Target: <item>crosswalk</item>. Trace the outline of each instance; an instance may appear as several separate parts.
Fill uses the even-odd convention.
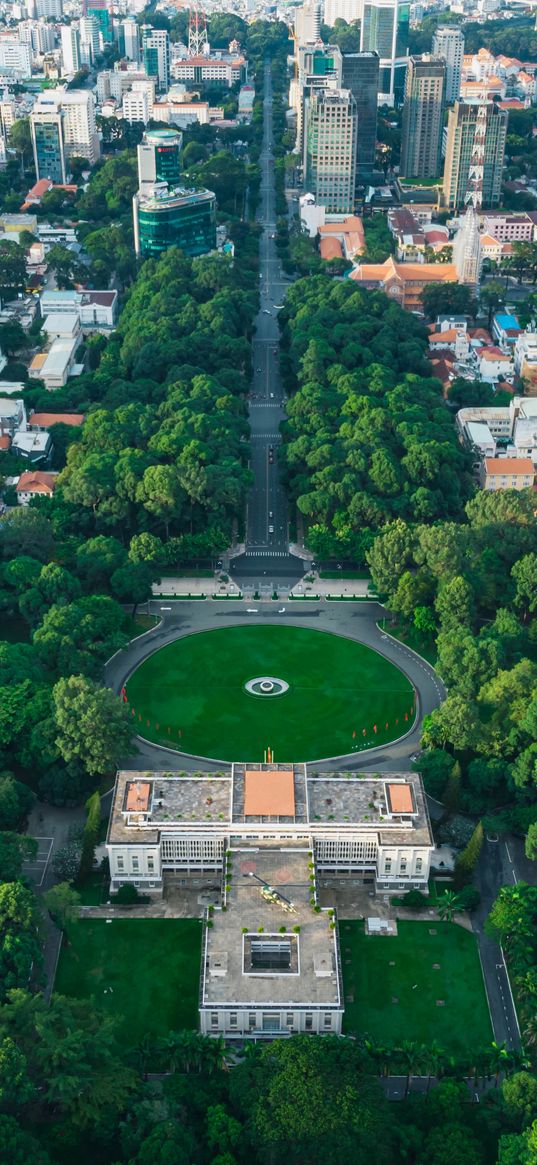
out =
[[[268,432],[266,433],[251,433],[250,439],[254,440],[261,439],[266,439],[271,440],[276,442],[281,440],[281,433],[272,433]]]
[[[288,551],[278,550],[251,550],[247,547],[245,557],[259,557],[263,558],[280,557],[288,557]]]
[[[250,402],[250,409],[255,408],[273,408],[277,406],[281,406],[282,401],[274,400],[272,401],[254,401]]]

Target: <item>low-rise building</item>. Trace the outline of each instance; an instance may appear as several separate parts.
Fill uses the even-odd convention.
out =
[[[485,458],[481,468],[480,477],[481,487],[488,491],[514,489],[519,490],[533,488],[535,484],[536,474],[536,468],[532,460],[528,458]]]
[[[391,257],[381,264],[361,264],[350,274],[349,278],[370,289],[383,291],[406,309],[417,314],[424,314],[421,298],[424,287],[431,283],[457,282],[457,272],[454,264],[398,263]]]
[[[365,251],[365,238],[362,220],[357,215],[343,217],[338,221],[329,221],[319,226],[320,246],[321,258],[327,260],[335,258],[344,258],[351,261]]]
[[[524,382],[524,390],[528,395],[533,397],[537,396],[537,332],[525,331],[517,337],[514,348],[514,366],[516,375]]]
[[[114,791],[107,839],[112,893],[127,882],[160,897],[166,884],[210,895],[215,902],[211,928],[205,930],[200,989],[200,1027],[206,1034],[233,1039],[286,1036],[296,1032],[339,1033],[344,1009],[337,932],[332,910],[318,909],[318,889],[361,883],[383,892],[418,888],[426,893],[433,842],[422,781],[417,773],[372,774],[310,773],[306,765],[235,764],[221,772],[183,776],[167,773],[118,772]],[[225,877],[231,861],[234,865],[232,879]]]
[[[481,346],[476,355],[479,376],[486,383],[494,384],[501,380],[505,380],[514,375],[514,361],[512,355],[502,351],[498,346]]]
[[[492,328],[493,336],[500,346],[504,347],[514,347],[515,344],[522,331],[517,317],[510,313],[497,313],[494,315]]]
[[[73,290],[51,291],[43,291],[40,296],[40,304],[41,314],[44,318],[51,314],[55,315],[76,313],[82,332],[103,331],[113,330],[117,321],[118,307],[118,294],[115,290],[85,290],[80,292]]]
[[[28,505],[31,500],[35,497],[52,497],[55,489],[57,474],[50,472],[46,472],[35,470],[30,470],[21,474],[15,487],[18,503],[22,505]]]
[[[28,429],[32,432],[46,432],[56,424],[62,424],[75,427],[81,426],[85,418],[83,414],[65,413],[35,412],[30,415],[28,422]]]
[[[52,440],[48,432],[36,432],[27,429],[16,432],[11,442],[11,452],[34,465],[46,464],[52,450]]]
[[[79,375],[83,370],[83,366],[76,364],[76,354],[82,339],[82,334],[79,330],[75,336],[65,336],[54,340],[48,350],[37,354],[33,359],[28,370],[30,378],[43,380],[46,388],[50,390],[63,387],[71,375]]]

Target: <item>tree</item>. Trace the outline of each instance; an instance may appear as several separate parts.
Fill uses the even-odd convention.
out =
[[[35,802],[35,795],[29,787],[16,780],[11,773],[0,773],[0,829],[9,831],[17,829],[23,822]]]
[[[10,560],[20,555],[29,555],[43,563],[51,561],[54,551],[54,538],[51,523],[46,517],[37,510],[30,507],[20,507],[8,511],[0,516],[0,552],[5,560]]]
[[[56,851],[52,863],[55,876],[65,884],[73,882],[78,878],[80,868],[81,850],[80,844],[72,842]]]
[[[484,832],[482,823],[480,820],[475,827],[471,837],[465,848],[457,857],[455,867],[455,883],[458,888],[464,885],[470,878],[477,865],[483,844],[484,836]]]
[[[65,674],[75,669],[95,676],[100,675],[103,663],[127,642],[128,638],[124,630],[124,612],[117,602],[105,595],[90,595],[64,605],[54,604],[46,613],[41,624],[34,633],[34,642],[39,656],[50,670]]]
[[[27,335],[19,321],[15,320],[4,324],[0,325],[0,349],[8,356],[13,356],[23,348],[27,346]]]
[[[424,286],[421,297],[424,311],[427,318],[433,319],[443,312],[468,315],[475,319],[477,308],[471,289],[466,285],[454,283],[431,283]]]
[[[16,987],[27,986],[33,966],[39,966],[41,959],[41,948],[38,935],[38,912],[34,894],[19,882],[0,883],[0,998],[5,998],[7,992]]]
[[[503,1080],[501,1088],[502,1094],[502,1104],[511,1121],[520,1129],[529,1124],[537,1115],[537,1080],[534,1074],[527,1071],[520,1071],[508,1076]]]
[[[129,563],[114,572],[111,578],[111,588],[119,602],[133,604],[133,616],[139,604],[144,602],[152,596],[152,584],[154,573],[145,563]]]
[[[11,148],[15,150],[19,157],[21,162],[21,170],[23,176],[25,172],[25,163],[31,160],[33,151],[30,124],[29,118],[17,118],[12,125],[9,136],[9,144]]]
[[[95,847],[97,843],[101,820],[101,799],[97,789],[90,797],[86,803],[86,810],[87,816],[83,834],[79,878],[81,882],[87,880],[92,870],[95,853]]]
[[[60,930],[65,932],[68,925],[75,923],[78,919],[81,900],[80,896],[71,886],[68,882],[59,882],[43,895],[45,905],[51,917]]]
[[[15,243],[0,241],[0,292],[2,299],[12,299],[25,288],[27,280],[25,255],[23,250]]]
[[[59,244],[53,244],[47,255],[47,264],[50,270],[55,273],[57,283],[59,288],[67,288],[72,287],[74,281],[83,281],[87,274],[76,253],[68,248]]]
[[[502,283],[497,280],[491,280],[482,285],[480,291],[480,303],[487,311],[487,326],[490,330],[493,315],[497,310],[505,304],[505,289]]]
[[[20,1127],[20,1123],[10,1115],[0,1115],[0,1159],[13,1165],[53,1165],[48,1155],[41,1147],[36,1139]]]
[[[537,823],[533,823],[529,825],[525,841],[525,856],[531,860],[537,860]]]
[[[113,770],[128,753],[134,733],[127,707],[110,691],[82,675],[59,679],[53,689],[54,719],[57,731],[56,742],[64,761],[79,760],[90,775],[103,775]]]
[[[443,921],[452,922],[455,914],[460,908],[460,902],[458,897],[453,891],[447,891],[438,899],[437,910],[439,918]]]
[[[446,813],[454,813],[458,807],[460,798],[461,770],[459,762],[453,762],[444,790],[442,798]]]
[[[16,1042],[8,1035],[0,1039],[0,1110],[4,1113],[20,1111],[20,1109],[34,1099],[36,1091],[35,1086],[28,1077],[26,1058],[17,1046]]]
[[[471,626],[475,606],[473,590],[471,586],[464,577],[455,576],[440,586],[435,605],[443,630],[463,625]]]
[[[512,567],[511,576],[516,583],[515,604],[521,609],[524,620],[537,611],[537,553],[523,555]]]
[[[37,843],[35,839],[25,835],[21,835],[11,831],[0,832],[0,882],[14,882],[21,876],[23,862],[33,860],[37,852]]]
[[[429,607],[425,606],[418,606],[414,608],[413,617],[413,623],[417,630],[422,633],[428,635],[433,635],[436,630],[436,621],[433,613]]]

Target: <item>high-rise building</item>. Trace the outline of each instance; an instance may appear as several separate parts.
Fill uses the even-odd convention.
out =
[[[464,36],[461,28],[455,27],[439,26],[434,34],[432,42],[432,54],[445,60],[446,64],[446,75],[445,98],[446,104],[451,104],[460,97],[461,76],[464,50]]]
[[[332,28],[337,19],[344,19],[346,23],[350,24],[361,19],[362,9],[362,0],[325,0],[323,16],[323,23]]]
[[[135,194],[133,201],[134,234],[136,254],[143,257],[157,257],[171,247],[180,247],[187,255],[196,256],[212,251],[216,245],[216,201],[214,193],[207,190],[169,189],[166,183],[157,183],[145,194]]]
[[[32,53],[29,45],[20,42],[16,36],[7,35],[0,38],[0,72],[12,74],[14,78],[26,79],[31,76]]]
[[[316,90],[323,90],[327,88],[340,89],[342,85],[342,57],[338,46],[320,44],[314,45],[302,45],[298,47],[296,62],[296,79],[291,83],[290,102],[296,113],[296,145],[301,153],[303,149],[304,111],[304,104],[307,97]]]
[[[149,77],[154,77],[157,81],[157,87],[160,92],[166,92],[169,86],[170,66],[170,48],[169,35],[166,30],[154,29],[150,26],[142,26],[142,40],[143,60],[146,72]]]
[[[375,165],[379,79],[379,58],[377,52],[361,52],[357,53],[342,53],[342,87],[351,91],[356,103],[357,121],[356,173],[357,184],[366,180],[373,172]]]
[[[89,90],[69,90],[59,87],[41,93],[35,103],[30,116],[30,123],[37,179],[50,178],[54,183],[66,184],[69,173],[69,157],[85,157],[90,165],[94,165],[100,156],[100,149],[95,120],[95,103],[93,95]]]
[[[301,7],[296,9],[294,20],[295,39],[298,45],[302,45],[315,42],[320,39],[321,17],[321,5],[319,0],[305,0]]]
[[[127,59],[138,63],[140,59],[140,46],[139,27],[136,21],[131,18],[123,19],[121,26],[123,31],[125,55]]]
[[[477,143],[476,136],[480,103],[457,100],[448,118],[447,141],[443,183],[444,203],[450,209],[458,209],[464,205],[471,180],[471,166]],[[482,148],[483,170],[481,206],[490,207],[497,206],[500,200],[502,173],[504,162],[508,117],[507,111],[498,108],[496,103],[487,101],[484,137]]]
[[[130,91],[126,92],[123,97],[122,104],[123,119],[130,124],[137,123],[142,123],[146,126],[150,119],[152,106],[151,98],[147,88],[143,87],[140,89],[137,87],[139,83],[135,83]]]
[[[157,182],[167,182],[170,187],[177,185],[181,178],[181,161],[182,135],[177,129],[163,129],[146,131],[142,141],[137,148],[139,186],[142,191],[147,184],[153,184]]]
[[[379,85],[379,102],[392,105],[403,100],[408,48],[409,16],[409,3],[405,0],[364,0],[361,30],[360,51],[373,51],[378,53],[380,60]]]
[[[352,213],[354,205],[356,158],[357,123],[356,102],[348,89],[316,91],[305,99],[304,153],[305,189],[315,195],[319,204],[324,205],[329,213]]]
[[[36,7],[36,13],[37,17],[41,17],[47,19],[61,20],[63,16],[63,0],[37,0]]]
[[[98,21],[94,15],[90,15],[80,19],[80,38],[84,56],[89,57],[89,63],[93,63],[101,50],[101,39]]]
[[[110,0],[86,0],[84,15],[88,17],[94,16],[104,43],[112,43],[114,38],[113,21]]]
[[[61,26],[61,47],[63,66],[63,76],[71,76],[79,71],[81,64],[81,50],[79,28],[74,24]]]
[[[425,54],[421,57],[410,57],[407,70],[403,111],[400,173],[407,178],[435,178],[440,172],[446,65],[445,61]]]

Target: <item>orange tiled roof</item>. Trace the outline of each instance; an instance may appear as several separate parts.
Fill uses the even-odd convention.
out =
[[[531,459],[527,458],[486,458],[485,463],[486,473],[492,476],[503,475],[522,475],[535,474],[535,467]]]
[[[16,487],[16,492],[29,492],[38,494],[49,495],[53,493],[55,487],[56,477],[54,474],[38,471],[25,471],[20,477]]]
[[[38,426],[43,428],[47,428],[55,424],[61,423],[73,426],[80,426],[84,421],[84,415],[67,413],[54,413],[43,412],[39,413],[33,413],[30,417],[28,422],[30,426]]]
[[[330,237],[326,238],[321,238],[320,245],[320,254],[322,259],[328,261],[337,258],[343,258],[343,252],[341,243],[338,238]]]

